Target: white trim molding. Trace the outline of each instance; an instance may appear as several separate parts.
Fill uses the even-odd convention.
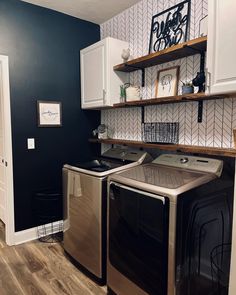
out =
[[[6,243],[9,245],[14,245],[15,220],[14,219],[14,199],[13,176],[13,172],[12,149],[12,138],[11,119],[10,96],[9,68],[9,63],[8,56],[0,55],[0,65],[2,69],[2,79],[1,83],[3,96],[4,114],[4,131],[5,137],[4,135],[5,149],[5,159],[3,159],[7,162],[6,177],[6,194],[7,196],[6,201],[5,224],[5,228]]]

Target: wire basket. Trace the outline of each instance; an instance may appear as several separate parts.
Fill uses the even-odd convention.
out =
[[[63,235],[62,207],[62,195],[60,191],[53,189],[45,189],[40,191],[39,191],[34,194],[34,214],[35,220],[38,225],[37,229],[37,233],[39,241],[49,243],[59,242],[62,241]]]
[[[63,221],[56,221],[58,222],[53,222],[49,224],[42,225],[37,227],[37,232],[38,238],[40,242],[48,243],[52,243],[61,242],[63,239]]]
[[[211,263],[212,281],[216,294],[221,295],[227,295],[228,293],[229,277],[230,270],[231,250],[231,244],[227,243],[229,244],[222,244],[215,247],[211,252]]]
[[[179,141],[179,123],[177,122],[168,122],[164,123],[162,122],[159,122],[155,123],[143,123],[142,126],[142,139],[144,142],[151,143],[156,143],[177,144]]]

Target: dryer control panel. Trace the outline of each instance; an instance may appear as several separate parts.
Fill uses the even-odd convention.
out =
[[[212,173],[220,177],[223,167],[223,161],[216,159],[207,158],[203,157],[197,157],[185,155],[165,154],[163,154],[156,158],[152,163],[174,167],[178,168],[189,169],[195,171],[205,172],[208,173]]]

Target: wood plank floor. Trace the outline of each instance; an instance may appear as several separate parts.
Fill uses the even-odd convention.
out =
[[[10,247],[5,244],[4,239],[4,226],[0,221],[0,295],[59,295],[63,294],[70,295],[102,295],[106,294],[106,288],[97,285],[83,274],[65,257],[63,249],[59,243],[49,244],[36,241],[31,242],[20,245]]]

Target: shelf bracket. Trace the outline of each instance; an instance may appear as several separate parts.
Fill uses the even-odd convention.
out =
[[[205,58],[205,52],[204,50],[200,50],[188,45],[186,47],[190,48],[192,50],[201,55],[200,67],[200,71],[203,72],[204,72]]]
[[[145,85],[145,69],[141,69],[142,73],[142,83],[141,84],[143,88]]]
[[[206,79],[205,74],[205,52],[204,50],[200,50],[192,47],[193,46],[186,46],[197,53],[201,54],[200,55],[200,72],[198,72],[196,78],[193,79],[193,84],[196,83],[198,84],[193,86],[199,86],[199,91],[197,92],[204,92],[205,90],[205,83]],[[195,79],[195,83],[194,81]]]
[[[203,101],[198,101],[198,123],[202,123],[203,109]]]
[[[143,106],[141,106],[141,122],[143,125],[145,118],[145,107]]]
[[[141,86],[144,87],[145,85],[145,69],[140,67],[133,66],[128,64],[125,64],[125,67],[127,67],[137,70],[141,70],[142,74],[142,79]]]

